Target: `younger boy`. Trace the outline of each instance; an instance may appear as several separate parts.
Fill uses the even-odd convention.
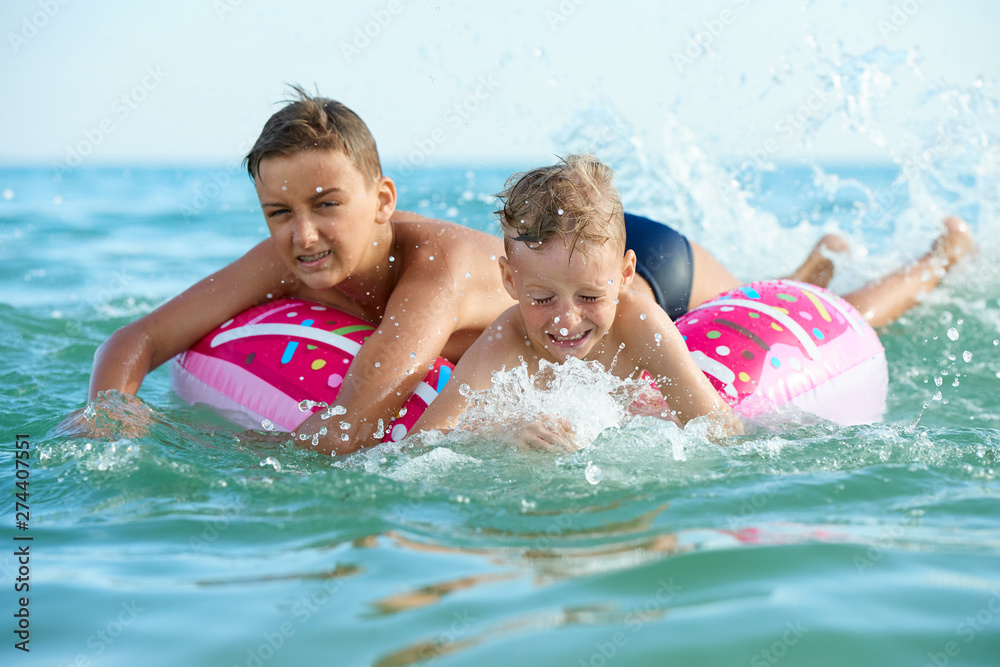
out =
[[[613,171],[592,156],[570,156],[560,164],[534,170],[518,177],[500,197],[505,203],[500,213],[506,256],[499,259],[504,289],[518,304],[506,310],[466,352],[447,385],[416,424],[413,431],[454,428],[468,405],[465,386],[474,391],[489,389],[493,371],[527,364],[529,374],[536,374],[542,360],[558,364],[571,357],[599,363],[617,378],[635,378],[643,369],[652,375],[677,419],[683,424],[698,416],[714,415],[728,433],[741,432],[743,428],[694,361],[669,316],[648,295],[629,289],[636,275],[636,254],[625,246],[625,225],[622,204],[612,184]],[[514,441],[536,449],[554,451],[575,449],[570,426],[530,420],[517,426]]]

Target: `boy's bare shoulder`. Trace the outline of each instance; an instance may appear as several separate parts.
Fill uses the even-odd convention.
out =
[[[623,291],[619,297],[619,302],[616,314],[615,324],[610,333],[610,341],[615,349],[622,344],[627,354],[637,359],[645,357],[651,348],[655,350],[660,349],[660,345],[679,337],[676,327],[670,318],[657,303],[646,295],[635,291]]]
[[[514,305],[503,312],[490,326],[486,328],[467,354],[481,369],[498,370],[503,367],[510,367],[520,363],[520,358],[532,356],[518,306]]]
[[[454,314],[460,320],[459,328],[473,326],[480,331],[514,302],[503,288],[497,261],[503,253],[503,243],[499,238],[453,223],[423,218],[398,220],[394,219],[395,238],[394,248],[401,263],[401,274],[396,287],[430,293],[462,305],[460,311]]]
[[[397,244],[408,248],[422,248],[428,253],[437,250],[444,252],[458,251],[465,251],[466,255],[477,256],[484,254],[493,256],[493,261],[503,253],[503,244],[500,238],[456,223],[428,218],[407,212],[397,212],[393,217],[392,223],[395,229]]]

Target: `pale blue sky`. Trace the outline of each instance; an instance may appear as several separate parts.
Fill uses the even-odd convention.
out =
[[[863,54],[880,45],[899,51],[913,50],[929,88],[941,83],[962,89],[983,75],[988,84],[1000,75],[1000,4],[986,0],[889,2],[884,0],[813,1],[735,0],[612,3],[587,0],[476,2],[472,0],[350,1],[182,0],[156,3],[68,0],[7,0],[0,8],[0,69],[5,103],[0,108],[0,164],[68,161],[76,151],[87,163],[220,164],[241,158],[278,102],[287,96],[286,82],[296,82],[347,103],[368,122],[386,162],[420,154],[430,164],[544,163],[558,149],[552,135],[595,101],[614,107],[647,142],[661,141],[669,118],[692,131],[702,149],[738,160],[764,144],[786,112],[808,102],[823,62]],[[816,149],[824,158],[884,159],[868,139],[832,126],[817,134]],[[797,141],[778,144],[772,157],[795,156]],[[709,45],[708,52],[693,44],[696,37]]]

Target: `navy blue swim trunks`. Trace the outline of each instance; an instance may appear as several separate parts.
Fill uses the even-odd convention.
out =
[[[693,259],[690,245],[686,237],[667,225],[644,217],[625,213],[626,247],[634,251],[637,258],[636,272],[649,283],[657,302],[674,321],[687,312],[690,299],[693,276]]]

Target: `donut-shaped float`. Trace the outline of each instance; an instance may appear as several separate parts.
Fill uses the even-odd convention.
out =
[[[324,407],[315,403],[334,404],[348,367],[367,337],[375,328],[372,324],[330,306],[299,299],[281,299],[247,310],[215,329],[188,350],[174,358],[170,364],[171,385],[177,395],[189,403],[206,403],[220,410],[230,421],[249,428],[272,427],[276,430],[292,431],[314,412]],[[439,358],[395,419],[385,426],[385,441],[400,441],[449,379],[453,365]]]
[[[755,417],[790,405],[843,425],[869,423],[879,420],[884,410],[888,387],[886,355],[875,331],[849,303],[825,289],[795,281],[779,280],[747,284],[710,300],[675,321],[699,368],[707,375],[719,393],[741,417]]]

